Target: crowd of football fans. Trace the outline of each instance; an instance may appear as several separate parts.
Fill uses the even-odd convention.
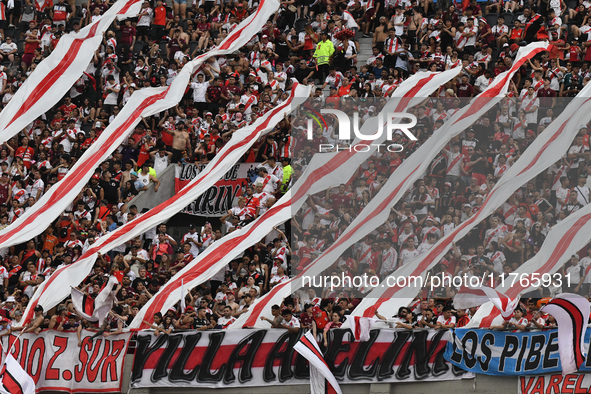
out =
[[[310,197],[282,232],[278,228],[205,283],[189,291],[186,311],[178,307],[152,317],[157,334],[180,329],[226,328],[274,286],[298,274],[339,237],[379,191],[400,164],[474,96],[486,89],[494,77],[510,68],[520,47],[536,41],[550,41],[550,49],[524,64],[514,76],[506,98],[441,151],[425,174],[392,209],[384,224],[345,252],[325,273],[345,276],[375,275],[382,279],[424,252],[476,212],[499,179],[590,79],[591,3],[584,1],[495,2],[403,1],[284,0],[279,11],[249,43],[232,55],[209,58],[193,77],[179,105],[143,120],[107,162],[103,162],[70,207],[36,239],[1,251],[3,288],[2,325],[17,330],[24,310],[36,288],[61,265],[74,263],[98,238],[142,214],[131,200],[152,185],[159,191],[158,175],[169,165],[210,162],[240,127],[250,124],[287,98],[295,82],[314,86],[311,100],[304,107],[361,111],[361,122],[377,114],[399,85],[416,71],[458,69],[458,76],[410,111],[419,119],[412,131],[418,142],[396,132],[394,141],[405,148],[400,152],[381,151],[370,156],[349,182]],[[171,3],[144,1],[139,17],[113,23],[84,74],[57,105],[0,148],[0,230],[7,227],[38,202],[45,192],[59,182],[129,101],[135,90],[170,85],[186,62],[217,45],[259,6],[258,1],[180,0]],[[306,140],[307,122],[295,116],[287,117],[256,144],[242,160],[261,163],[257,180],[246,187],[235,206],[218,222],[198,228],[192,224],[182,240],[169,235],[165,223],[100,257],[80,289],[94,298],[111,274],[118,278],[117,303],[106,324],[119,332],[172,276],[225,234],[240,229],[270,208],[298,179],[321,144],[341,145],[332,115],[323,128],[314,124],[314,140]],[[431,272],[432,276],[488,276],[495,285],[538,252],[551,227],[590,202],[591,155],[587,125],[583,125],[565,157],[517,191],[496,213],[470,231]],[[80,5],[73,1],[40,1],[0,1],[0,107],[4,108],[33,71],[55,48],[63,34],[79,31],[105,13],[114,2],[101,0]],[[325,331],[339,326],[371,289],[351,287],[334,290],[302,289],[272,308],[271,326],[295,330],[306,327]],[[454,286],[442,286],[419,294],[415,304],[379,318],[394,328],[464,326],[476,310],[453,310]],[[585,249],[569,261],[550,284],[531,297],[508,325],[518,329],[552,327],[553,318],[536,313],[545,299],[566,290],[588,296],[591,289],[591,259]],[[43,329],[74,330],[93,326],[79,317],[69,300],[48,312],[37,306],[35,318],[27,326],[31,332]],[[362,45],[372,45],[372,56],[358,63]]]

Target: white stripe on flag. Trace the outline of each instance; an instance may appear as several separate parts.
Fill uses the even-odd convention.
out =
[[[506,295],[486,286],[473,286],[469,284],[468,286],[461,286],[453,301],[454,308],[459,309],[467,309],[467,308],[479,306],[489,301],[492,302],[499,311],[505,320],[510,320],[516,307],[519,305],[519,298],[512,299],[506,296]]]

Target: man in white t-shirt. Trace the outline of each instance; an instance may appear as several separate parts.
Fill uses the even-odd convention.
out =
[[[294,333],[299,331],[300,329],[300,323],[298,319],[294,317],[291,310],[290,309],[286,309],[282,311],[282,314],[283,320],[281,324],[281,327],[287,329],[289,333]]]
[[[189,232],[183,236],[182,243],[189,243],[191,246],[190,252],[195,258],[199,253],[201,246],[202,248],[202,243],[200,234],[196,231],[196,227],[192,224],[189,224]]]
[[[445,307],[442,314],[437,318],[436,324],[436,328],[438,329],[442,329],[455,328],[456,324],[456,318],[452,313],[452,311],[450,307]]]

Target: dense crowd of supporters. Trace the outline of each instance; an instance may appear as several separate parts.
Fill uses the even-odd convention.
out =
[[[142,215],[131,201],[139,192],[160,186],[158,176],[169,164],[208,163],[226,144],[237,129],[251,123],[288,98],[294,82],[316,86],[305,108],[334,108],[349,113],[360,109],[362,122],[377,114],[402,81],[420,70],[439,71],[456,68],[460,74],[411,111],[418,119],[415,142],[396,132],[394,142],[404,146],[403,152],[380,152],[369,157],[350,182],[312,196],[283,231],[274,231],[205,283],[189,291],[186,311],[177,307],[153,317],[157,334],[180,329],[228,328],[258,298],[300,272],[337,239],[382,187],[395,169],[472,97],[486,89],[494,77],[511,67],[520,46],[537,41],[549,41],[553,46],[522,66],[514,76],[506,98],[441,151],[425,174],[392,209],[384,224],[349,249],[326,272],[330,274],[387,276],[425,251],[477,211],[496,182],[564,108],[566,97],[573,97],[590,81],[591,4],[585,1],[471,2],[464,4],[430,0],[306,1],[284,0],[279,11],[249,43],[232,55],[209,58],[193,77],[178,106],[143,120],[127,140],[98,169],[70,207],[36,239],[1,251],[3,288],[2,326],[18,329],[23,311],[37,287],[61,265],[73,264],[99,237]],[[7,227],[38,202],[45,192],[59,182],[129,101],[134,91],[148,87],[169,86],[187,61],[216,46],[259,6],[257,1],[181,0],[170,3],[144,0],[139,17],[112,24],[84,74],[57,105],[0,148],[0,230]],[[98,258],[93,271],[79,288],[95,297],[111,274],[121,282],[116,290],[118,301],[106,324],[116,332],[124,328],[160,287],[213,242],[242,227],[269,209],[296,182],[320,144],[341,145],[332,116],[324,128],[314,127],[314,141],[306,141],[306,122],[294,115],[286,118],[254,145],[242,161],[261,163],[257,181],[247,186],[233,208],[216,223],[197,228],[192,223],[182,239],[172,237],[164,224]],[[565,157],[517,191],[497,212],[472,230],[432,271],[432,276],[488,276],[493,286],[537,253],[551,227],[590,202],[591,156],[587,124],[583,126]],[[83,28],[105,13],[114,2],[101,0],[78,5],[73,1],[44,2],[0,1],[0,109],[7,104],[43,59],[51,54],[63,35]],[[295,330],[302,326],[325,331],[339,326],[371,288],[348,288],[334,290],[302,289],[273,308],[272,326]],[[416,303],[380,319],[393,327],[447,327],[465,325],[475,311],[453,311],[454,286],[444,286],[419,294]],[[553,325],[552,317],[536,314],[541,301],[564,290],[589,296],[591,259],[585,249],[568,262],[555,279],[526,302],[510,324],[518,329]],[[69,300],[47,312],[38,306],[34,320],[26,324],[30,332],[43,329],[74,330],[93,325],[78,317]],[[361,45],[372,45],[372,56],[359,63]]]

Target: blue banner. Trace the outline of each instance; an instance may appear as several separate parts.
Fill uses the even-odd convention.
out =
[[[533,332],[518,332],[496,331],[481,329],[455,329],[447,345],[444,357],[450,363],[467,371],[491,375],[536,375],[561,372],[561,367],[558,350],[558,334],[557,329]],[[587,359],[581,371],[591,371],[591,357]],[[588,347],[591,334],[591,330],[587,329],[585,336],[585,341]]]

